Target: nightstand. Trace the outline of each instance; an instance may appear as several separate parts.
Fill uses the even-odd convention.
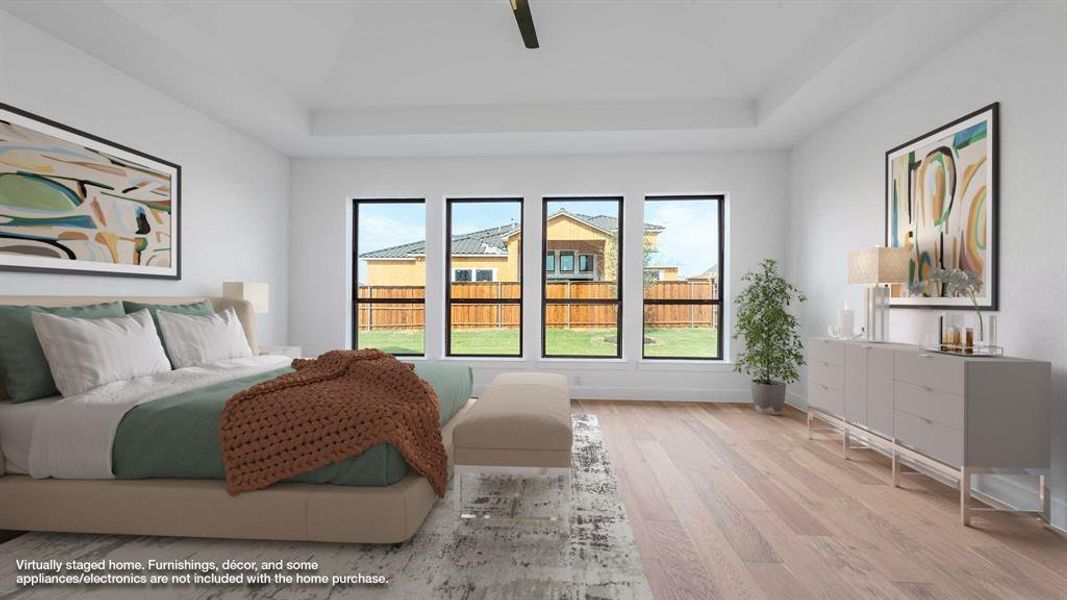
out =
[[[278,355],[293,358],[300,358],[302,354],[302,348],[298,346],[259,346],[259,355]]]

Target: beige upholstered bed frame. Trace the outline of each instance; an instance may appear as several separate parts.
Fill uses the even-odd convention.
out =
[[[23,531],[50,531],[221,538],[373,543],[400,543],[414,535],[437,500],[427,479],[412,472],[390,487],[364,487],[286,483],[234,497],[228,495],[223,481],[170,479],[140,480],[85,480],[33,479],[24,475],[3,475],[3,455],[0,455],[0,529]],[[68,306],[120,300],[166,304],[211,300],[217,310],[233,305],[245,329],[250,345],[255,349],[255,314],[249,302],[214,297],[0,296],[0,305],[23,305]],[[467,405],[441,430],[452,470],[452,431],[471,404]]]

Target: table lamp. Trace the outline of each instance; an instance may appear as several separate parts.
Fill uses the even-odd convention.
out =
[[[899,247],[890,248],[874,247],[850,252],[848,280],[849,284],[866,286],[866,340],[874,342],[885,341],[888,327],[888,319],[889,285],[908,283],[909,250]]]

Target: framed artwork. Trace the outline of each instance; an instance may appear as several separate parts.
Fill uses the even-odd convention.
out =
[[[983,310],[997,310],[998,272],[998,103],[994,103],[886,152],[885,243],[887,247],[906,247],[909,251],[909,285],[893,286],[889,303],[895,307],[946,308],[974,308],[968,298],[948,295],[940,284],[926,282],[932,268],[960,269],[972,272],[983,284],[977,300]]]
[[[0,103],[0,269],[12,270],[180,279],[180,166],[15,108]]]

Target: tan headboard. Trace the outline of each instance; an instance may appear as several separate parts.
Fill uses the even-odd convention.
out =
[[[220,311],[232,306],[236,312],[243,326],[246,337],[253,353],[258,354],[255,331],[255,314],[253,306],[249,301],[229,299],[221,297],[207,296],[174,297],[150,296],[24,296],[0,295],[0,305],[74,306],[117,301],[126,301],[156,304],[178,304],[199,302],[205,300],[211,301],[215,310]]]

